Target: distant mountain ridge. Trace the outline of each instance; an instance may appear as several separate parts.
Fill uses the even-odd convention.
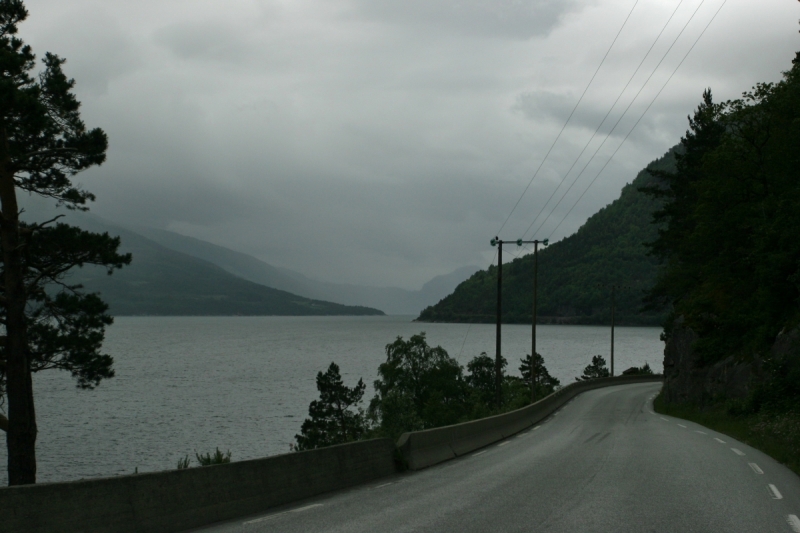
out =
[[[448,274],[435,277],[417,291],[413,291],[392,287],[374,287],[324,282],[311,279],[297,272],[274,266],[246,254],[194,238],[163,230],[137,226],[134,231],[165,247],[209,262],[243,279],[310,298],[337,302],[345,305],[373,307],[395,315],[416,315],[423,309],[439,301],[453,291],[457,285],[479,269],[474,266],[462,267]]]
[[[157,315],[161,316],[238,315],[310,316],[325,315],[384,315],[380,310],[363,306],[349,306],[322,300],[307,298],[240,278],[209,262],[165,247],[139,234],[111,224],[92,216],[71,214],[68,221],[93,232],[107,232],[121,237],[121,251],[133,253],[133,263],[109,276],[103,268],[89,266],[72,271],[68,279],[69,283],[81,283],[88,292],[98,292],[108,304],[112,315]]]

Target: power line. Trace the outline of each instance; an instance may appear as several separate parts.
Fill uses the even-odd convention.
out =
[[[521,201],[525,195],[558,141],[561,137],[572,117],[585,96],[588,90],[605,61],[632,14],[640,0],[636,0],[634,4],[601,61],[579,99],[564,124],[564,125],[537,168],[528,184],[514,205],[512,209],[500,228],[496,233],[499,234],[503,230]]]
[[[688,26],[697,14],[706,0],[702,0],[677,36],[643,84],[634,97],[629,103],[601,144],[597,148],[568,188],[561,196],[558,202],[550,211],[545,219],[534,231],[534,236],[543,227],[553,214],[557,208],[567,195],[577,183],[580,178],[611,136],[643,91],[657,71],[660,66],[669,54]]]
[[[614,152],[583,192],[557,226],[553,229],[548,238],[550,238],[574,209],[589,189],[602,173],[614,157],[619,150],[625,143],[631,134],[677,72],[696,45],[713,22],[728,0],[723,0],[723,2],[684,56],[673,72],[656,95]]]
[[[543,213],[545,209],[573,169],[585,152],[588,147],[597,135],[605,122],[637,74],[670,23],[685,0],[680,0],[676,7],[667,21],[631,76],[602,120],[594,133],[570,167],[543,206],[533,221],[523,234],[523,239],[535,224]]]

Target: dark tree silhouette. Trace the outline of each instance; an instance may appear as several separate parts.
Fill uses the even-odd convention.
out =
[[[605,377],[609,377],[610,373],[605,360],[602,356],[598,355],[592,357],[592,362],[584,368],[582,376],[576,378],[577,381],[587,380]]]
[[[536,381],[536,397],[541,398],[555,391],[556,388],[560,386],[560,380],[551,376],[548,370],[544,364],[544,360],[541,354],[537,353],[534,362],[534,366]],[[531,383],[531,357],[529,353],[521,360],[521,364],[519,368],[520,372],[525,383]]]
[[[22,223],[17,198],[18,190],[52,199],[59,205],[71,209],[86,210],[85,204],[95,198],[92,194],[72,184],[71,178],[81,171],[104,162],[107,143],[106,133],[99,129],[87,130],[80,118],[79,103],[72,92],[75,83],[62,72],[64,60],[48,52],[43,59],[43,68],[37,76],[30,75],[37,64],[32,49],[16,36],[18,24],[25,20],[28,14],[21,0],[0,0],[0,242],[2,265],[0,280],[0,318],[5,334],[0,340],[0,393],[7,398],[8,418],[0,427],[7,431],[9,485],[36,483],[35,444],[37,433],[31,372],[54,368],[69,370],[81,388],[92,388],[102,380],[113,376],[112,357],[100,353],[105,327],[112,322],[105,305],[97,295],[80,293],[80,286],[67,284],[64,277],[71,268],[88,264],[105,266],[110,271],[128,263],[131,256],[117,254],[119,239],[88,232],[57,222],[58,217],[39,223]]]
[[[361,379],[351,388],[344,385],[338,366],[333,361],[325,373],[319,372],[316,379],[317,387],[320,394],[319,400],[312,401],[309,407],[309,418],[304,421],[301,427],[301,434],[295,436],[298,450],[306,450],[354,441],[362,438],[366,430],[364,414],[355,407],[362,401],[366,386]]]
[[[496,363],[495,358],[488,356],[485,351],[480,354],[467,363],[467,367],[468,373],[465,378],[466,383],[476,392],[481,402],[487,406],[496,406]],[[501,356],[501,379],[505,378],[505,369],[507,366],[507,360]]]

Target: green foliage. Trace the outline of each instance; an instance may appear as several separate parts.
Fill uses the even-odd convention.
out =
[[[539,399],[553,393],[560,385],[560,380],[551,376],[545,365],[542,355],[537,353],[534,359],[533,369],[536,382],[535,384],[536,390],[536,398]],[[527,354],[521,360],[521,364],[519,368],[522,378],[525,383],[530,384],[531,380],[531,355]]]
[[[376,393],[371,401],[366,415],[359,409],[353,409],[361,400],[365,388],[361,379],[354,388],[348,388],[342,382],[338,366],[332,363],[326,373],[318,372],[317,387],[320,392],[320,400],[312,402],[309,409],[310,417],[304,421],[300,435],[296,436],[297,444],[289,447],[296,451],[347,442],[368,437],[386,437],[396,440],[402,433],[438,427],[486,417],[526,406],[531,402],[530,377],[525,380],[518,377],[505,375],[506,359],[501,357],[501,406],[496,406],[496,360],[483,352],[468,362],[466,377],[462,366],[442,348],[428,346],[424,332],[404,340],[401,336],[386,346],[386,361],[378,367],[379,379],[374,382]],[[537,393],[542,397],[553,392],[560,382],[550,376],[540,355],[536,361],[539,376]],[[524,369],[526,360],[530,365],[530,356],[522,360]]]
[[[659,181],[644,189],[650,196],[665,203],[653,218],[662,227],[652,245],[652,251],[665,265],[648,297],[650,307],[670,310],[665,334],[668,338],[678,317],[700,337],[694,347],[701,365],[708,365],[734,354],[744,357],[766,352],[780,330],[800,323],[800,188],[797,183],[800,155],[800,53],[781,82],[759,84],[739,99],[715,104],[709,89],[690,121],[690,129],[682,139],[674,172],[654,172]]]
[[[177,465],[177,469],[179,470],[184,469],[188,469],[190,465],[191,461],[188,455],[188,454],[182,458],[179,459]]]
[[[605,360],[601,355],[592,356],[592,362],[584,368],[583,373],[580,377],[576,377],[576,381],[581,381],[605,377],[609,377],[610,373]]]
[[[325,373],[319,372],[316,379],[317,388],[321,399],[312,401],[309,407],[309,418],[303,422],[300,435],[296,435],[297,450],[306,450],[354,441],[362,438],[366,431],[366,424],[364,414],[361,410],[356,408],[363,398],[366,386],[361,379],[351,388],[344,385],[338,365],[332,362]]]
[[[489,406],[496,404],[496,362],[495,358],[489,357],[484,351],[467,363],[467,368],[469,373],[465,378],[466,384],[471,388],[474,393],[473,400]],[[501,380],[503,379],[507,365],[507,360],[501,356]]]
[[[485,417],[523,407],[531,402],[530,377],[526,380],[505,374],[507,360],[501,357],[501,406],[496,406],[496,360],[483,352],[468,362],[466,376],[463,368],[440,347],[429,347],[422,332],[406,341],[400,337],[386,347],[387,361],[379,366],[379,378],[375,383],[376,394],[370,403],[369,416],[374,425],[371,435],[386,436],[395,439],[405,432],[443,426]],[[539,376],[537,393],[542,397],[553,392],[559,385],[558,380],[550,376],[540,355],[538,361]]]
[[[624,187],[619,198],[594,215],[574,234],[539,251],[538,290],[538,318],[541,323],[610,324],[611,308],[610,292],[601,285],[623,284],[632,288],[617,293],[616,320],[618,324],[639,325],[656,325],[662,322],[664,314],[661,310],[642,312],[642,295],[656,281],[659,259],[649,255],[644,243],[654,241],[658,228],[651,223],[652,214],[660,205],[661,200],[644,194],[638,190],[654,181],[648,170],[642,170],[632,183]],[[424,322],[491,322],[495,320],[496,290],[497,282],[495,265],[480,271],[458,286],[454,292],[435,305],[424,309],[417,320]],[[532,304],[534,257],[531,253],[503,265],[503,323],[530,323],[532,318]],[[672,151],[649,165],[647,169],[668,170],[674,167],[674,156]]]
[[[411,336],[407,342],[400,337],[386,347],[387,360],[378,367],[379,378],[374,383],[376,394],[370,403],[369,410],[370,419],[377,425],[379,434],[395,438],[404,432],[430,428],[459,422],[464,416],[467,390],[462,367],[439,346],[429,347],[423,333]]]
[[[199,454],[195,451],[196,458],[200,466],[206,466],[224,464],[231,462],[231,454],[230,450],[225,453],[221,452],[217,447],[214,453]],[[188,468],[188,462],[186,464]]]

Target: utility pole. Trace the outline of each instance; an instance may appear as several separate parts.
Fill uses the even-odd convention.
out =
[[[516,241],[518,247],[525,243],[530,243],[534,244],[534,272],[533,295],[532,324],[532,341],[531,364],[530,368],[531,376],[531,402],[534,403],[536,394],[535,389],[537,380],[535,365],[536,357],[536,339],[537,317],[537,297],[538,275],[538,246],[541,242],[545,247],[549,244],[549,239],[528,241],[523,241],[521,238]]]
[[[626,289],[631,287],[613,284],[608,285],[606,284],[599,284],[602,286],[607,287],[611,286],[611,330],[610,363],[610,374],[612,378],[615,374],[614,369],[614,345],[615,317],[615,293],[616,289]]]
[[[502,303],[502,245],[505,242],[496,237],[489,242],[493,246],[498,245],[497,296],[496,325],[496,350],[495,373],[496,399],[496,403],[498,410],[502,405],[502,384],[501,343],[501,325]]]
[[[611,377],[614,377],[614,339],[615,317],[615,290],[616,286],[612,284],[612,297],[611,320],[611,339],[610,362],[610,373]]]

